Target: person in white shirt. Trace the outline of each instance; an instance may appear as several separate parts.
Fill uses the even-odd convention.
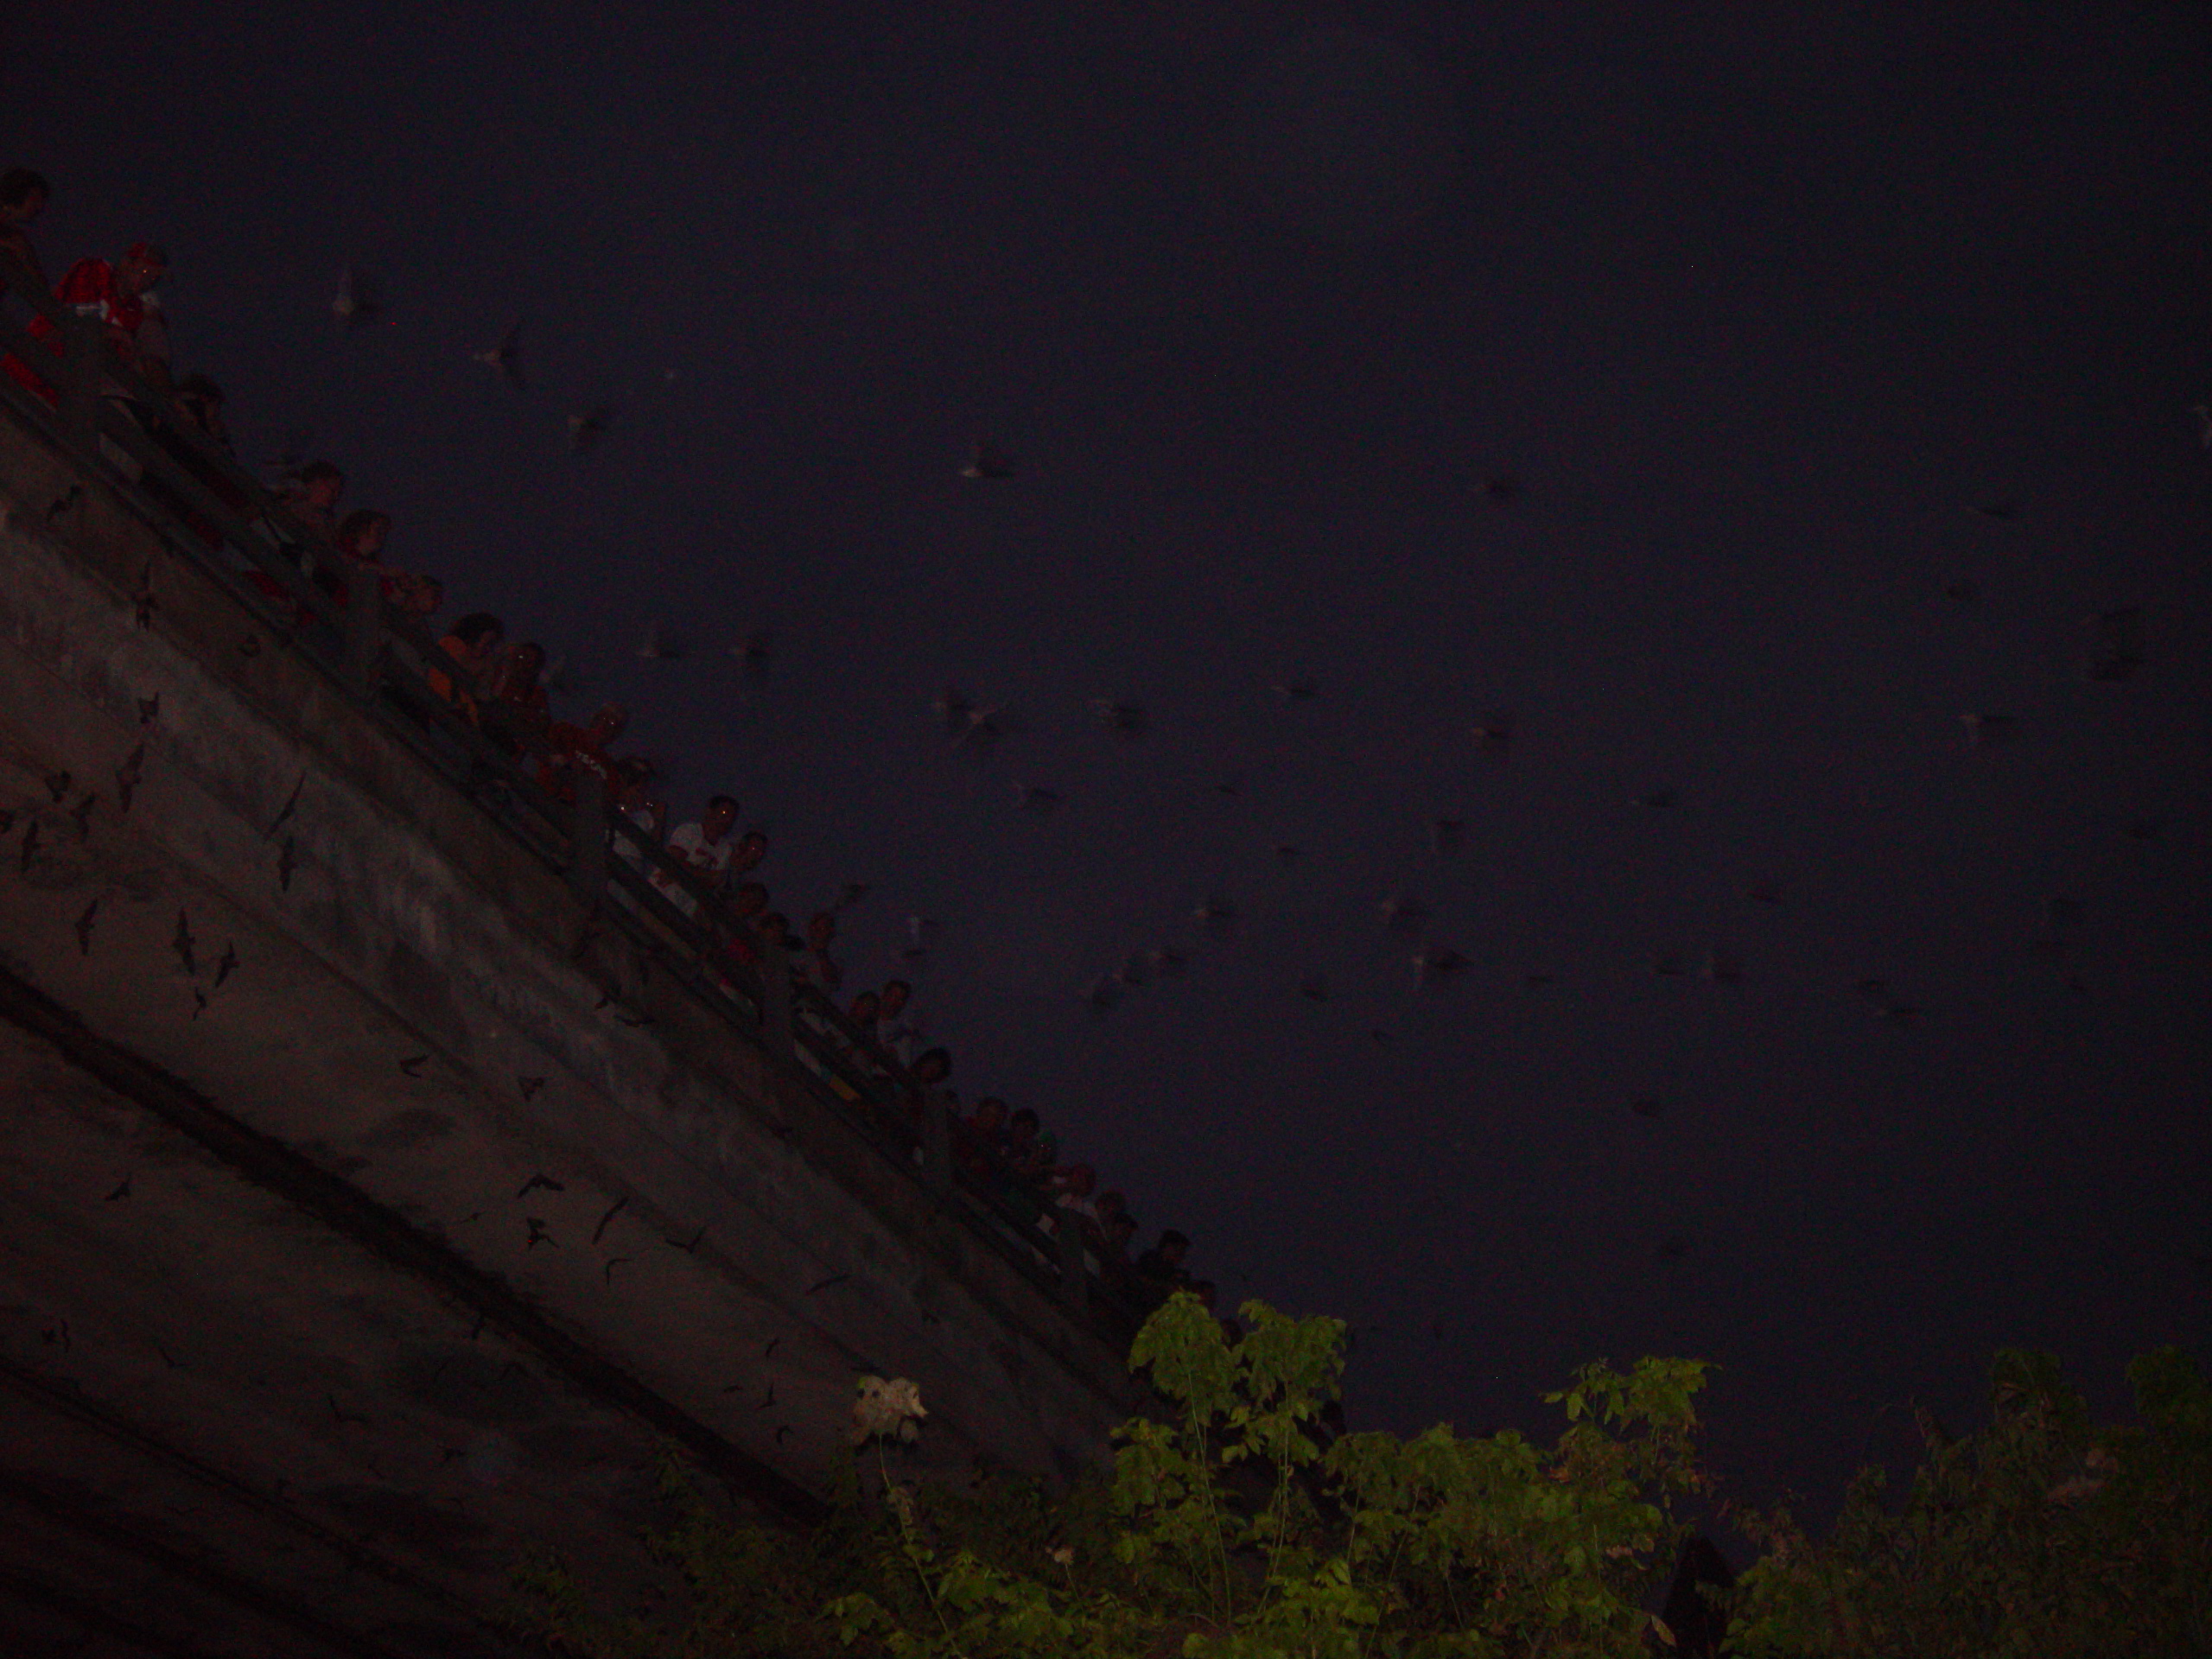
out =
[[[717,893],[723,888],[737,843],[731,832],[739,813],[739,803],[724,794],[710,798],[701,820],[679,825],[666,839],[665,852],[688,867],[692,874]],[[656,870],[652,878],[655,887],[669,902],[688,917],[696,912],[696,900],[663,871]]]
[[[667,812],[666,804],[651,793],[655,773],[651,761],[640,755],[616,760],[613,770],[621,789],[616,809],[652,845],[659,846],[664,840]],[[647,857],[645,849],[628,836],[613,836],[611,843],[617,856],[643,875]],[[626,908],[637,909],[636,901],[618,884],[610,889]]]

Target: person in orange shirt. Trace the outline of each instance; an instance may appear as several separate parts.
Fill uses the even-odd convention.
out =
[[[493,658],[504,639],[503,626],[496,617],[479,612],[460,618],[438,642],[441,650],[457,665],[454,671],[433,666],[426,677],[430,689],[435,695],[477,724],[479,699],[485,695]]]

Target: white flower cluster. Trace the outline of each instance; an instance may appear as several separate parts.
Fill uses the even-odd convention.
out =
[[[860,1377],[852,1411],[851,1442],[856,1446],[877,1436],[911,1443],[918,1437],[918,1421],[928,1415],[919,1399],[918,1384],[908,1379],[886,1379],[871,1375]]]

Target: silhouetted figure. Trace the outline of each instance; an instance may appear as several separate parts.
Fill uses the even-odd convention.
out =
[[[42,175],[29,168],[13,168],[0,176],[0,256],[11,257],[41,290],[50,287],[27,231],[44,212],[50,196],[50,184]]]
[[[1662,1618],[1676,1639],[1671,1652],[1681,1659],[1718,1659],[1728,1625],[1726,1599],[1734,1584],[1734,1573],[1716,1546],[1702,1535],[1694,1535],[1685,1541],[1678,1560],[1678,1567],[1662,1611]]]

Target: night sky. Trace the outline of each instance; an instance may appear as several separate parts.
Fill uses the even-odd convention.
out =
[[[159,6],[111,0],[10,23],[0,45],[0,161],[48,173],[56,196],[35,235],[50,272],[143,235],[168,245],[177,364],[219,378],[246,460],[303,445],[397,519],[391,552],[569,663],[569,715],[620,697],[684,817],[725,788],[775,840],[763,877],[799,918],[853,880],[873,889],[844,918],[849,991],[900,970],[910,914],[938,923],[917,1002],[963,1090],[1031,1105],[1156,1229],[1180,1225],[1226,1294],[1352,1320],[1354,1426],[1551,1428],[1535,1397],[1582,1359],[1672,1351],[1715,1360],[1708,1444],[1729,1493],[1826,1512],[1857,1462],[1910,1451],[1909,1401],[1969,1427],[1994,1346],[2050,1347],[2112,1414],[2133,1352],[2212,1339],[2212,929],[2206,881],[2212,461],[2191,406],[2212,402],[2212,15],[2200,5],[1337,7],[1240,1],[870,6]],[[2092,677],[2095,613],[2139,607],[2143,665],[2122,680]],[[1086,988],[1156,945],[1186,950],[1187,970],[1094,1008]],[[947,684],[1001,714],[997,741],[954,743],[931,706]],[[349,334],[330,302],[350,263],[386,308]],[[525,391],[471,359],[520,321]],[[569,452],[568,416],[604,401],[616,412],[593,454]],[[959,476],[979,437],[1014,459],[1010,480]],[[1412,957],[1427,943],[1466,966],[1421,989]],[[1117,738],[1093,700],[1140,704],[1148,729]],[[2012,741],[1977,747],[1965,715],[2006,716]],[[756,677],[730,647],[764,630],[772,652]],[[1393,932],[1377,907],[1395,894],[1426,914]],[[685,655],[639,659],[656,625]]]

